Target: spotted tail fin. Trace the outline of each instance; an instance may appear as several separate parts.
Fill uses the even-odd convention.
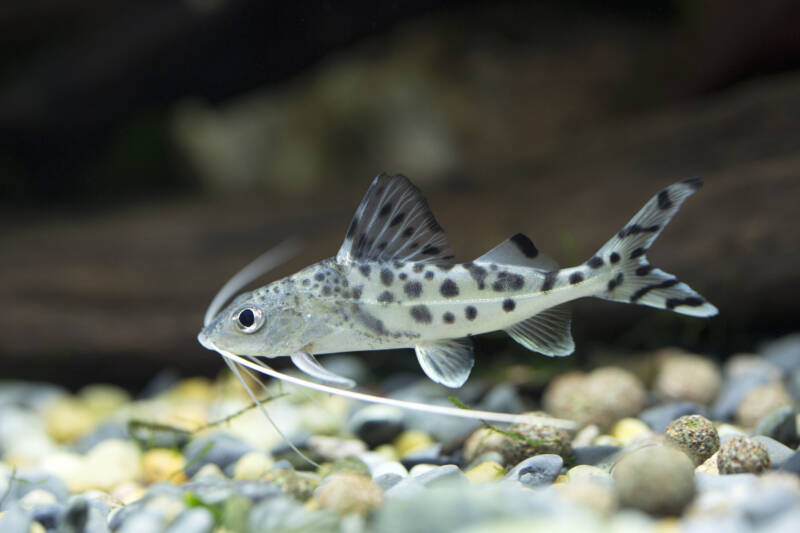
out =
[[[692,178],[674,184],[664,189],[648,201],[642,209],[586,263],[593,268],[610,268],[609,280],[605,289],[597,297],[620,302],[633,303],[670,310],[687,315],[703,317],[716,315],[719,311],[686,284],[681,282],[674,276],[650,265],[646,256],[649,248],[685,200],[703,185],[700,178]]]

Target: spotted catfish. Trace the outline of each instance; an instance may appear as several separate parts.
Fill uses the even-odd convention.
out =
[[[289,356],[299,369],[317,379],[349,387],[354,383],[327,370],[315,359],[314,354],[413,347],[422,368],[431,379],[448,387],[459,387],[468,379],[474,360],[469,336],[502,329],[525,348],[550,356],[568,356],[574,349],[565,302],[591,296],[620,302],[635,303],[701,317],[716,315],[717,309],[676,277],[651,266],[645,253],[683,202],[702,185],[701,179],[689,179],[664,188],[584,264],[562,269],[551,259],[539,252],[529,238],[519,232],[472,262],[455,264],[444,234],[419,190],[405,176],[381,174],[374,180],[356,212],[337,255],[306,268],[293,275],[240,296],[208,324],[198,337],[204,346],[251,357]]]

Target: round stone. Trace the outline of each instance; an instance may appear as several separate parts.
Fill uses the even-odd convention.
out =
[[[481,483],[498,481],[503,478],[505,474],[505,470],[500,463],[493,461],[487,461],[479,464],[466,472],[465,474],[468,480],[473,483]]]
[[[394,442],[395,449],[398,457],[403,457],[411,453],[425,448],[434,444],[433,439],[425,432],[417,430],[408,430],[399,435]]]
[[[634,416],[643,409],[646,399],[646,392],[641,380],[629,371],[614,367],[601,367],[588,374],[572,372],[560,376],[552,381],[544,392],[543,403],[546,411],[557,417],[573,420],[582,425],[595,423],[602,430],[609,428],[619,419]]]
[[[44,415],[47,432],[53,440],[63,443],[70,443],[87,434],[95,428],[97,420],[92,411],[84,403],[77,400],[65,397],[53,403]]]
[[[660,515],[679,515],[694,496],[694,466],[689,458],[678,450],[663,446],[647,446],[634,451],[624,456],[615,467],[613,475],[621,505],[638,509],[651,514]]]
[[[659,366],[653,388],[655,393],[665,401],[689,401],[703,405],[707,405],[713,401],[719,392],[722,382],[721,374],[713,362],[702,356],[691,354],[673,348],[669,348],[657,352],[656,356],[659,360]]]
[[[736,411],[736,416],[738,423],[745,427],[752,427],[756,425],[760,419],[766,416],[771,412],[783,407],[791,407],[793,402],[783,385],[779,382],[775,382],[756,387],[750,390],[743,398]]]
[[[541,423],[531,423],[519,422],[511,425],[501,433],[491,430],[500,435],[499,444],[497,450],[503,457],[506,464],[514,465],[527,458],[542,454],[553,454],[565,457],[572,453],[570,431]],[[548,416],[544,413],[536,412],[521,414],[523,418],[526,414],[534,417]],[[481,452],[492,451],[488,448],[484,448]]]
[[[505,479],[519,482],[524,486],[528,488],[535,488],[549,485],[553,483],[559,475],[563,464],[563,460],[559,455],[551,454],[544,454],[531,457],[522,461],[511,469],[505,477]]]
[[[704,462],[719,449],[720,441],[718,434],[712,423],[704,417],[699,415],[687,415],[679,418],[668,425],[665,432],[665,437],[668,442],[675,445],[690,457],[697,467]]]
[[[383,501],[383,490],[367,476],[352,473],[342,472],[330,476],[320,487],[317,493],[317,500],[320,507],[324,509],[328,509],[340,515],[354,514],[364,514],[378,507]]]
[[[639,419],[635,418],[626,417],[615,423],[611,430],[610,434],[613,437],[625,447],[635,440],[637,437],[651,433],[649,426]]]
[[[268,454],[261,452],[254,451],[246,453],[239,458],[235,464],[233,471],[233,479],[240,480],[256,480],[260,479],[275,465],[275,461]]]
[[[186,461],[182,454],[176,450],[160,448],[156,448],[145,451],[142,456],[142,471],[145,481],[149,483],[164,482],[169,482],[175,484],[185,483],[187,479],[183,471]]]
[[[742,437],[735,437],[724,443],[720,448],[717,460],[720,474],[730,474],[749,473],[758,474],[768,469],[771,465],[768,451],[764,445],[758,441],[749,437],[744,436]]]

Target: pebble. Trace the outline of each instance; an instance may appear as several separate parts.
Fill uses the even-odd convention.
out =
[[[793,333],[778,339],[768,341],[762,344],[759,350],[765,359],[785,371],[789,372],[800,369],[800,333]]]
[[[719,392],[722,382],[722,378],[719,371],[714,363],[705,357],[691,354],[672,348],[657,351],[655,356],[659,359],[659,366],[653,388],[654,392],[665,401],[688,401],[703,405],[707,405],[713,401]]]
[[[28,533],[31,528],[32,520],[31,514],[15,504],[10,506],[0,514],[0,530],[4,533]]]
[[[392,442],[405,428],[405,418],[403,410],[397,407],[374,404],[363,407],[356,411],[350,418],[347,424],[348,430],[361,440],[371,449],[383,444]]]
[[[103,441],[89,451],[85,459],[84,466],[87,476],[83,479],[88,485],[82,490],[95,489],[108,491],[124,482],[137,480],[142,476],[141,463],[141,453],[136,445],[129,441],[111,439]],[[67,484],[72,486],[68,479]]]
[[[619,454],[623,448],[615,445],[593,445],[589,446],[577,447],[573,449],[573,463],[576,465],[589,465],[601,467],[610,466],[616,462]]]
[[[170,526],[165,533],[212,533],[214,526],[214,517],[211,511],[204,507],[193,507],[184,511]]]
[[[371,473],[369,468],[362,460],[352,456],[348,456],[343,458],[338,459],[331,463],[326,463],[317,469],[317,474],[323,479],[331,475],[339,473],[352,473],[370,477]]]
[[[674,420],[682,416],[697,414],[708,417],[706,409],[693,402],[683,401],[685,402],[676,402],[666,403],[654,406],[643,411],[637,417],[647,424],[655,433],[664,433],[668,425]]]
[[[483,427],[478,429],[469,436],[465,442],[463,448],[464,461],[467,463],[473,463],[477,458],[489,453],[497,453],[502,457],[502,452],[504,446],[505,436],[498,432],[486,427]]]
[[[323,459],[327,461],[333,461],[350,456],[356,456],[367,451],[366,445],[363,441],[356,439],[342,439],[334,437],[319,435],[314,435],[309,438],[307,442],[309,450]]]
[[[758,474],[769,468],[771,463],[767,449],[763,444],[752,438],[746,437],[735,437],[727,442],[723,443],[719,451],[718,458],[718,466],[720,474],[754,473]]]
[[[65,506],[57,503],[52,503],[48,504],[40,504],[32,508],[28,509],[31,513],[34,521],[39,523],[46,529],[54,529],[58,526],[59,520],[63,513]]]
[[[777,467],[787,460],[794,452],[794,450],[783,444],[769,437],[761,435],[757,435],[752,438],[762,444],[763,444],[766,449],[772,466]]]
[[[432,438],[425,432],[418,430],[407,430],[399,435],[394,442],[394,446],[398,456],[402,458],[414,452],[432,445],[434,442]]]
[[[590,424],[582,428],[576,433],[571,442],[573,448],[591,445],[596,438],[600,436],[600,431],[598,425]]]
[[[185,470],[187,476],[192,478],[205,464],[214,464],[223,470],[229,466],[234,464],[245,454],[253,450],[251,446],[233,436],[223,433],[219,433],[212,435],[195,439],[190,442],[183,451],[187,463]]]
[[[429,487],[434,487],[444,485],[448,485],[463,484],[466,480],[464,473],[454,464],[438,466],[421,473],[411,476],[424,486]]]
[[[780,408],[792,406],[792,400],[788,393],[780,382],[775,382],[755,387],[748,391],[737,408],[736,415],[737,422],[741,425],[749,428],[756,425],[758,421],[773,411]]]
[[[613,477],[616,483],[620,504],[627,507],[632,507],[656,515],[679,515],[694,497],[694,466],[689,458],[680,451],[664,446],[647,446],[624,455],[616,465],[613,472]]]
[[[68,397],[64,397],[58,401],[54,402],[44,414],[45,425],[48,435],[55,441],[61,443],[70,443],[86,435],[96,427],[98,421],[88,406],[78,400]]]
[[[504,467],[499,462],[493,461],[486,461],[474,466],[465,473],[466,478],[472,483],[482,483],[498,481],[504,477],[506,472]]]
[[[613,486],[613,479],[607,470],[591,465],[578,465],[569,469],[566,474],[566,478],[569,483],[584,482],[598,483],[604,485]]]
[[[705,461],[701,464],[695,468],[695,473],[700,474],[719,475],[718,460],[719,450],[713,454]]]
[[[613,437],[624,446],[631,444],[637,437],[651,432],[650,427],[642,421],[636,418],[626,417],[616,422],[612,428],[610,434]]]
[[[409,475],[408,470],[400,462],[394,461],[385,461],[374,466],[370,471],[373,477],[374,478],[388,473],[395,474],[402,477],[405,477]]]
[[[646,392],[641,380],[629,371],[614,367],[601,367],[588,374],[573,372],[562,375],[552,380],[544,392],[543,403],[546,411],[557,417],[573,420],[581,425],[596,424],[602,429],[609,428],[619,419],[636,415],[645,407]]]
[[[300,501],[305,501],[309,499],[320,484],[320,479],[318,475],[308,473],[296,472],[291,469],[272,469],[265,477],[265,481],[271,482],[275,484],[288,494],[293,496]]]
[[[257,480],[263,478],[266,474],[275,464],[274,459],[264,452],[253,451],[244,454],[237,460],[233,469],[233,473],[232,478],[238,480]]]
[[[383,491],[387,491],[393,487],[401,481],[408,476],[402,476],[398,474],[389,472],[375,476],[373,479],[376,485],[380,487]]]
[[[753,433],[757,435],[763,435],[776,440],[788,446],[796,447],[798,443],[797,414],[793,408],[787,405],[776,409],[763,416],[756,424]]]
[[[170,449],[155,448],[145,451],[142,455],[142,473],[144,478],[147,483],[154,483],[163,481],[178,484],[188,481],[183,471],[185,467],[186,462],[182,454],[178,451]]]
[[[131,398],[127,391],[115,385],[109,384],[90,384],[79,390],[76,396],[91,413],[98,419],[105,418],[114,413],[122,407],[130,402]]]
[[[558,427],[537,423],[527,423],[521,422],[510,425],[502,434],[498,451],[503,456],[505,464],[513,465],[531,456],[543,454],[554,454],[566,457],[572,453],[570,431]],[[546,416],[545,413],[538,412],[526,413],[532,416]]]
[[[719,436],[711,421],[700,415],[685,415],[674,421],[666,428],[665,435],[666,441],[676,446],[691,458],[695,466],[699,466],[718,450],[720,446]]]
[[[593,479],[592,481],[582,480],[571,481],[568,483],[560,484],[556,486],[557,493],[564,499],[579,506],[593,510],[594,512],[607,517],[612,515],[618,509],[619,503],[618,498],[613,483],[596,483]]]
[[[376,508],[383,502],[383,491],[370,477],[353,473],[342,473],[333,474],[321,485],[317,493],[317,500],[320,507],[324,509],[328,509],[342,515],[353,513],[364,514]]]
[[[564,463],[561,456],[554,454],[544,454],[531,457],[522,461],[513,467],[506,475],[504,479],[518,482],[528,488],[533,488],[545,486],[552,484],[558,476]]]
[[[769,378],[757,374],[751,375],[746,374],[740,376],[732,377],[726,380],[719,394],[713,404],[710,411],[713,420],[726,421],[733,419],[743,399],[752,389],[770,382]]]
[[[790,472],[800,476],[800,450],[797,450],[792,453],[792,455],[780,464],[779,467],[780,471]]]

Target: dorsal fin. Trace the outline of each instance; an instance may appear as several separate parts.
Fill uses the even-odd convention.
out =
[[[403,175],[389,175],[382,173],[375,178],[354,215],[343,243],[337,254],[337,261],[347,263],[370,261],[388,261],[393,260],[422,262],[451,260],[453,256],[443,231],[432,214],[425,199],[419,190]]]
[[[545,271],[553,271],[559,268],[558,263],[548,256],[542,253],[536,248],[531,240],[525,235],[521,233],[517,233],[504,241],[488,252],[476,259],[474,263],[492,263],[508,265],[524,266],[534,268]]]

